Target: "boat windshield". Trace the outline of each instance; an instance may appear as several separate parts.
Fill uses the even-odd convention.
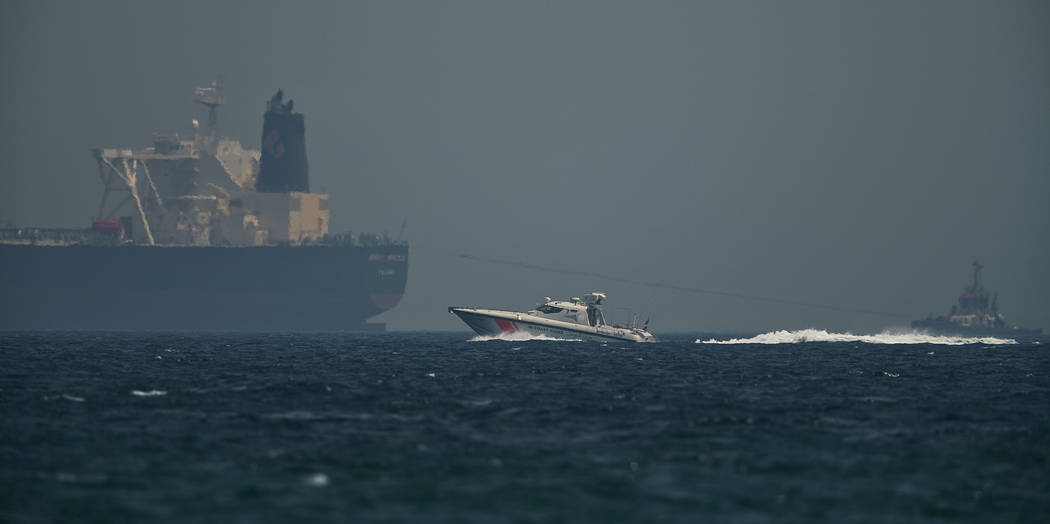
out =
[[[564,310],[558,307],[552,306],[548,304],[543,305],[538,307],[536,311],[547,314],[558,313]]]

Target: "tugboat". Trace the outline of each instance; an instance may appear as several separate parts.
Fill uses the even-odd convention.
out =
[[[648,319],[642,328],[606,324],[601,308],[606,295],[600,292],[592,292],[581,298],[573,297],[568,301],[559,301],[546,298],[544,303],[527,312],[463,307],[448,307],[449,312],[454,313],[478,334],[484,336],[502,336],[518,334],[537,336],[574,337],[601,340],[612,340],[638,342],[656,342],[657,338],[648,331]]]
[[[998,293],[994,294],[989,301],[989,294],[980,283],[980,272],[983,267],[976,259],[972,265],[973,275],[971,283],[965,287],[957,305],[953,305],[948,316],[929,317],[911,322],[912,328],[934,334],[989,337],[1026,337],[1039,335],[1043,329],[1028,329],[1007,325],[1004,316],[998,310]]]

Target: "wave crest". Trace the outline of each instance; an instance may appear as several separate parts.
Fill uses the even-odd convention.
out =
[[[898,332],[886,331],[873,335],[856,335],[849,333],[830,333],[825,330],[805,329],[796,331],[781,330],[765,333],[748,338],[737,338],[726,340],[710,339],[706,340],[696,339],[695,343],[712,344],[782,344],[824,342],[856,342],[878,344],[927,344],[950,345],[985,344],[997,345],[1004,344],[1017,344],[1016,340],[991,337],[967,337],[931,335],[923,332]]]

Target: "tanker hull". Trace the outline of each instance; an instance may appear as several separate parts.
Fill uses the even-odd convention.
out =
[[[0,244],[0,330],[37,330],[316,331],[382,331],[385,325],[366,321],[396,305],[405,291],[408,249],[406,245],[208,247],[123,245],[119,246],[66,245],[57,246]]]

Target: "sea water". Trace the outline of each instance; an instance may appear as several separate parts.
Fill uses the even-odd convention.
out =
[[[449,522],[1050,522],[1050,355],[1039,341],[926,339],[912,334],[859,336],[812,331],[731,337],[685,333],[655,344],[550,340],[491,340],[465,333],[349,334],[204,334],[0,333],[0,521],[199,522],[322,521]]]

